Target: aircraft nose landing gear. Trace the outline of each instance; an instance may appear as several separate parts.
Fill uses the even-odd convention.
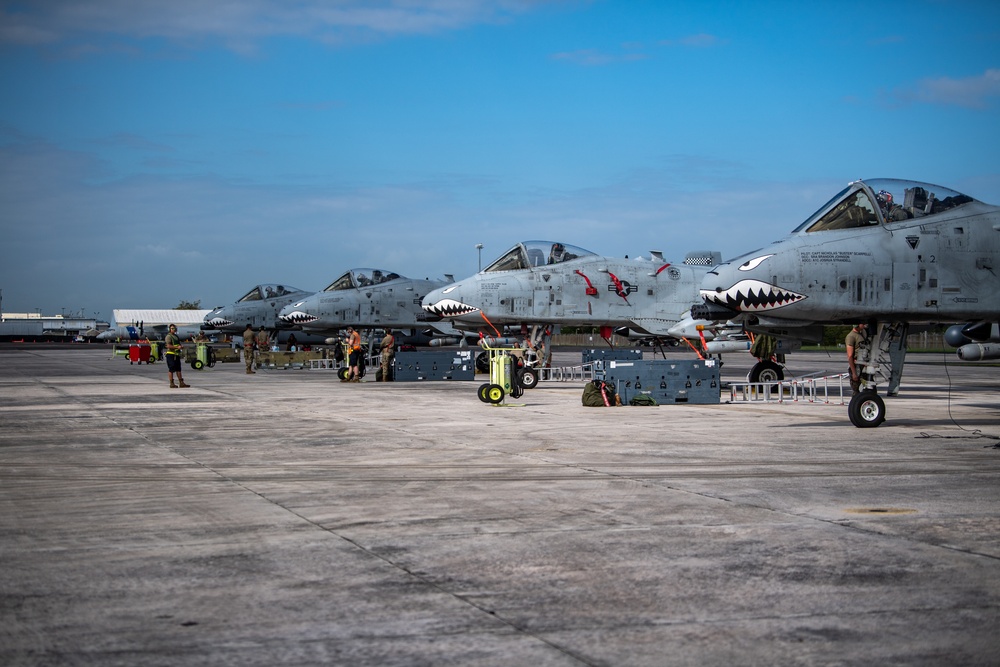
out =
[[[886,412],[883,400],[873,389],[867,389],[853,396],[848,406],[849,416],[853,425],[859,428],[871,428],[876,427],[884,421]]]

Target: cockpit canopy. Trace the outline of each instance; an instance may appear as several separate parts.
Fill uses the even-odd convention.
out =
[[[289,286],[285,286],[278,284],[262,284],[253,288],[244,296],[237,301],[241,303],[244,302],[261,301],[272,298],[280,297],[289,294],[302,291],[301,289]]]
[[[526,241],[516,245],[486,268],[483,272],[492,272],[509,271],[525,269],[560,263],[587,256],[597,256],[592,252],[569,244],[547,241]]]
[[[380,284],[401,278],[399,274],[378,269],[362,268],[356,268],[347,271],[322,291],[327,292],[351,289],[356,289],[368,286]]]
[[[855,181],[827,202],[794,231],[808,233],[893,223],[936,214],[972,202],[972,198],[941,186],[910,181],[891,179],[876,179],[868,181]]]

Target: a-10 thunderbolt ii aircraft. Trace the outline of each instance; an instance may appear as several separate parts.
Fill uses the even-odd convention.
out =
[[[334,336],[349,325],[359,329],[391,329],[400,331],[404,334],[396,337],[398,343],[443,345],[461,343],[465,336],[449,323],[424,311],[420,306],[423,296],[448,283],[448,281],[406,278],[395,272],[366,268],[356,268],[347,271],[322,291],[295,299],[280,311],[279,317],[285,326],[294,326],[306,333]]]
[[[423,300],[423,309],[436,316],[449,318],[460,328],[501,336],[503,327],[533,328],[532,337],[547,326],[594,326],[603,328],[602,336],[609,338],[612,330],[626,328],[632,333],[650,337],[697,338],[696,323],[685,317],[706,272],[722,259],[718,252],[689,253],[683,264],[672,264],[655,250],[648,259],[609,258],[566,243],[536,240],[518,243],[479,273],[431,292]],[[686,321],[689,326],[685,328],[679,324]]]
[[[275,283],[266,283],[255,286],[233,304],[218,307],[206,314],[202,327],[205,331],[216,330],[225,334],[241,336],[249,323],[256,332],[262,325],[275,342],[284,342],[291,332],[291,328],[279,319],[278,315],[283,307],[312,293],[298,288]],[[296,335],[296,339],[299,344],[318,344],[324,342],[325,337]]]
[[[988,341],[1000,315],[1000,208],[937,185],[899,180],[883,179],[852,182],[797,227],[789,236],[765,248],[745,254],[710,271],[701,288],[704,304],[691,309],[697,318],[741,321],[748,330],[783,338],[817,340],[823,325],[868,322],[871,333],[862,378],[865,389],[852,398],[848,411],[854,426],[875,427],[885,419],[885,406],[875,386],[887,380],[889,395],[897,392],[906,350],[905,339],[910,324],[964,322],[961,328]],[[998,352],[996,346],[984,348],[981,358]]]
[[[152,340],[163,340],[168,330],[168,323],[153,323],[147,324],[143,321],[137,321],[129,325],[123,325],[108,329],[95,336],[96,340],[104,342]],[[202,325],[192,324],[177,324],[177,334],[183,340],[192,337],[205,330]]]

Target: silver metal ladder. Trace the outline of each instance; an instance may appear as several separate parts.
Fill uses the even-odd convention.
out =
[[[776,382],[735,382],[729,384],[730,396],[729,403],[751,402],[770,403],[800,402],[829,404],[834,403],[845,404],[845,380],[848,386],[848,395],[850,391],[848,372],[839,374],[815,377],[804,377]]]
[[[592,363],[588,363],[576,366],[544,368],[536,367],[535,369],[538,373],[539,381],[586,382],[593,380],[594,376],[594,368]]]

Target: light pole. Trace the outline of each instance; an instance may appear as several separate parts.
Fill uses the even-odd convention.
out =
[[[478,251],[479,261],[479,271],[481,272],[482,268],[481,263],[481,255],[483,247],[484,247],[482,243],[478,243],[475,247]]]

